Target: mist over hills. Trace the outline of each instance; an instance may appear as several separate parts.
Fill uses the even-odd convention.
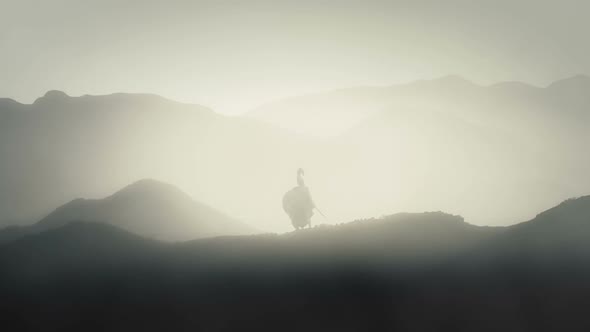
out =
[[[373,198],[374,214],[387,212],[376,208],[395,204],[398,211],[421,211],[435,208],[460,214],[480,224],[507,224],[507,220],[531,219],[535,211],[570,197],[587,194],[590,183],[585,170],[590,164],[588,154],[583,153],[589,141],[590,113],[590,77],[580,75],[559,81],[542,88],[518,82],[505,82],[483,87],[457,76],[384,87],[366,87],[345,89],[282,100],[252,111],[249,116],[295,131],[330,137],[334,140],[350,142],[354,152],[346,171],[359,175],[346,177],[350,187]],[[349,123],[320,120],[339,112],[353,115],[356,120]],[[414,203],[428,201],[428,206]]]
[[[82,221],[107,223],[145,237],[169,241],[178,241],[223,235],[240,235],[256,233],[255,229],[216,210],[204,204],[194,200],[188,195],[172,185],[149,179],[144,179],[131,184],[104,199],[76,199],[60,207],[33,225],[0,230],[0,242],[9,242],[23,236],[61,227],[71,222]]]
[[[57,206],[77,197],[96,194],[99,187],[111,189],[114,180],[129,177],[130,161],[145,162],[145,157],[151,154],[153,141],[148,140],[150,133],[157,137],[155,129],[175,121],[173,117],[184,116],[206,123],[213,120],[216,115],[203,107],[179,104],[151,95],[136,95],[116,94],[102,97],[88,96],[72,98],[59,91],[51,91],[31,105],[24,105],[12,102],[2,104],[0,111],[0,133],[2,141],[0,152],[4,161],[0,169],[0,185],[10,190],[3,190],[0,198],[1,220],[15,220],[30,223],[38,220]],[[166,119],[154,119],[155,113],[168,110]],[[120,187],[131,182],[130,180],[115,186]]]
[[[293,97],[269,103],[249,112],[248,115],[295,131],[323,136],[339,134],[353,127],[361,120],[380,112],[394,112],[407,109],[436,111],[452,115],[476,123],[482,123],[499,128],[524,129],[523,123],[533,126],[545,120],[559,119],[564,120],[580,119],[586,121],[590,120],[586,110],[589,102],[590,76],[580,75],[554,82],[548,86],[543,88],[520,82],[502,82],[487,86],[478,85],[459,76],[450,75],[437,79],[420,81],[383,87],[357,87]],[[354,118],[354,121],[346,121],[347,117]],[[536,115],[536,121],[530,122]]]
[[[70,97],[61,92],[51,91],[31,105],[24,105],[5,100],[0,107],[0,153],[4,162],[0,166],[0,187],[7,188],[0,193],[0,224],[31,224],[57,207],[78,197],[103,197],[139,178],[158,178],[170,183],[178,183],[190,193],[232,215],[252,217],[252,206],[259,206],[281,194],[282,186],[252,196],[252,190],[261,184],[280,183],[277,174],[293,167],[300,155],[289,148],[294,145],[305,146],[304,140],[253,120],[221,116],[201,106],[178,103],[153,95],[121,94],[94,96]]]
[[[245,117],[226,117],[201,106],[178,103],[153,95],[125,94],[74,97],[52,90],[31,105],[25,105],[6,99],[0,101],[0,154],[5,161],[0,166],[0,187],[10,189],[0,192],[0,224],[29,224],[39,220],[57,207],[79,197],[103,197],[139,178],[156,178],[181,186],[190,194],[262,230],[283,231],[290,229],[279,203],[283,193],[295,185],[294,173],[298,166],[306,169],[313,196],[333,222],[404,211],[442,210],[462,215],[476,224],[504,225],[531,218],[539,209],[571,197],[587,194],[590,182],[585,172],[590,165],[590,156],[584,152],[588,141],[590,78],[579,76],[556,82],[544,89],[517,82],[507,82],[484,87],[455,76],[381,88],[351,88],[271,103]],[[292,133],[313,124],[322,132],[342,121],[348,122],[337,130],[340,135],[322,138]]]

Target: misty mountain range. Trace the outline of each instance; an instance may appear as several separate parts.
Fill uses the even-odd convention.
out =
[[[487,86],[478,85],[458,76],[451,75],[434,80],[427,80],[384,87],[369,87],[351,88],[294,97],[270,103],[249,112],[249,116],[260,119],[291,130],[322,136],[341,133],[354,127],[362,120],[379,113],[393,113],[409,110],[414,112],[433,111],[455,116],[470,122],[506,130],[521,130],[526,127],[530,130],[543,129],[542,125],[565,128],[577,121],[585,122],[590,120],[587,109],[590,98],[587,93],[590,88],[590,77],[580,75],[554,82],[546,87],[538,87],[519,82],[503,82]],[[318,118],[325,118],[331,121],[317,121]],[[584,129],[580,123],[575,129]],[[552,124],[553,119],[560,122]]]
[[[403,211],[443,210],[462,215],[477,224],[504,225],[527,219],[543,208],[570,197],[586,195],[590,184],[586,175],[590,160],[585,150],[588,141],[590,78],[579,76],[556,82],[543,89],[511,81],[485,87],[451,75],[440,79],[380,88],[353,88],[288,99],[269,104],[242,117],[227,117],[201,106],[178,103],[153,95],[124,94],[74,97],[52,90],[29,106],[7,99],[0,99],[0,181],[3,190],[0,195],[0,224],[33,224],[59,206],[79,197],[97,198],[105,196],[141,178],[156,178],[172,184],[179,184],[192,196],[261,230],[285,231],[289,226],[278,203],[283,193],[294,185],[294,170],[298,167],[307,168],[313,196],[334,222]],[[336,125],[337,136],[319,138],[300,133],[326,134]]]
[[[276,172],[270,172],[270,168],[296,164],[291,153],[283,151],[294,142],[291,136],[254,120],[224,117],[200,106],[177,103],[152,95],[117,94],[106,96],[69,97],[61,92],[51,91],[31,105],[22,105],[10,100],[0,100],[0,152],[3,162],[0,166],[0,187],[5,188],[0,195],[0,218],[3,224],[29,224],[36,221],[57,207],[79,197],[103,197],[141,178],[158,178],[170,183],[182,183],[192,195],[232,215],[236,215],[234,206],[257,206],[263,195],[252,195],[252,189],[276,178]]]

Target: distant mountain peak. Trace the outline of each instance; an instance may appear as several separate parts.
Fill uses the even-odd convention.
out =
[[[479,87],[480,86],[471,81],[461,76],[457,75],[447,75],[437,78],[433,79],[416,81],[416,82],[403,85],[401,86],[427,87],[439,89],[451,88],[452,89],[459,89],[475,87]]]
[[[147,237],[173,241],[223,235],[251,234],[256,230],[228,216],[205,204],[194,200],[187,194],[173,185],[151,179],[142,179],[127,186],[108,197],[103,199],[77,199],[58,208],[35,225],[33,231],[42,231],[63,226],[73,221],[101,222],[111,224],[131,232]]]
[[[457,75],[448,75],[435,79],[431,80],[428,82],[440,84],[458,86],[456,85],[463,86],[473,86],[476,84],[471,81],[461,76]]]
[[[46,92],[44,96],[36,99],[34,103],[35,104],[46,103],[61,102],[71,97],[65,93],[65,92],[57,90],[51,90],[47,92]]]
[[[58,90],[50,90],[42,97],[47,98],[66,98],[70,96],[65,93],[65,92]]]
[[[453,82],[466,83],[470,83],[472,82],[459,75],[446,75],[434,80],[434,81]]]
[[[190,196],[175,186],[170,184],[153,179],[147,178],[137,181],[125,187],[108,197],[108,199],[116,199],[126,197],[151,197],[189,200],[193,200]]]

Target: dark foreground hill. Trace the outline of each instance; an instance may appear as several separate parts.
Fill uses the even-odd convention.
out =
[[[403,214],[286,234],[212,238],[176,244],[166,244],[142,238],[108,225],[92,223],[73,223],[13,242],[0,248],[0,291],[3,295],[0,307],[7,324],[17,324],[19,330],[52,331],[72,330],[147,331],[178,330],[229,331],[238,330],[325,331],[587,331],[590,325],[586,312],[590,301],[588,245],[590,238],[590,197],[568,201],[539,215],[531,221],[509,228],[485,228],[467,224],[459,217],[441,213]]]
[[[149,179],[144,179],[136,182],[103,199],[76,199],[58,208],[37,223],[29,227],[10,227],[0,231],[0,243],[10,242],[28,234],[40,232],[61,227],[72,221],[105,222],[145,237],[176,241],[224,235],[242,235],[256,233],[255,229],[218,211],[210,206],[194,200],[189,196],[172,185]]]

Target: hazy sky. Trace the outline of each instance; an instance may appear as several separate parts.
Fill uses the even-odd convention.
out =
[[[443,1],[300,1],[233,1],[159,0],[155,1],[75,0],[0,0],[0,95],[28,103],[51,89],[61,89],[72,95],[120,92],[151,92],[178,100],[203,104],[222,112],[237,113],[276,98],[327,89],[361,85],[383,85],[451,74],[461,75],[480,83],[487,83],[503,80],[520,80],[539,85],[579,73],[590,74],[590,44],[587,34],[590,29],[590,2],[580,0],[540,1],[536,0],[488,1],[465,0]]]

